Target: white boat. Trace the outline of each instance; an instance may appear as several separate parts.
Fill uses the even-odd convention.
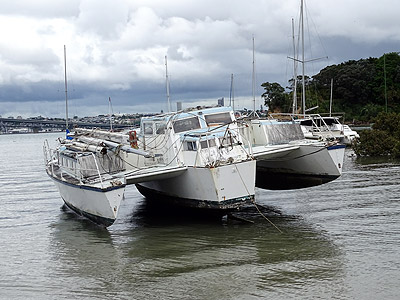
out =
[[[44,152],[46,172],[53,181],[57,188],[66,206],[73,210],[77,213],[84,216],[97,223],[109,226],[116,220],[121,202],[123,198],[126,184],[125,178],[115,175],[124,170],[124,166],[120,157],[113,155],[108,155],[108,150],[106,145],[92,145],[78,141],[66,136],[66,139],[59,139],[59,144],[55,149],[51,149],[46,139],[43,148]],[[66,67],[66,48],[64,45],[65,85],[66,119],[66,132],[69,133],[68,116],[68,105]]]
[[[328,140],[337,139],[341,143],[347,145],[351,145],[354,139],[359,137],[358,133],[350,128],[348,125],[343,124],[339,121],[339,117],[333,116],[321,116],[317,114],[311,114],[302,119],[298,119],[297,121],[300,124],[305,137],[311,139],[315,139]]]
[[[249,131],[248,137],[251,143],[252,150],[257,161],[256,180],[256,186],[261,188],[270,189],[289,189],[309,187],[322,184],[333,180],[341,176],[343,167],[345,145],[340,144],[336,141],[331,142],[311,140],[305,139],[299,124],[293,121],[290,122],[265,119],[247,120]],[[273,156],[267,156],[263,155],[268,147],[272,151],[280,150]]]
[[[187,171],[178,176],[161,180],[153,180],[136,183],[137,188],[143,195],[159,202],[200,209],[212,212],[224,212],[238,208],[254,199],[255,171],[256,162],[244,147],[232,109],[227,107],[215,107],[213,108],[200,108],[158,116],[142,118],[141,122],[140,137],[138,147],[155,155],[157,162],[166,165],[186,166]]]
[[[301,32],[302,56],[301,60],[297,57],[295,49],[294,25],[292,25],[293,32],[294,68],[293,115],[288,115],[290,121],[279,121],[275,119],[253,119],[247,121],[248,130],[247,139],[257,160],[257,165],[256,186],[269,189],[285,189],[309,187],[331,181],[341,176],[343,165],[345,145],[339,144],[336,140],[330,141],[325,140],[321,141],[309,140],[305,139],[304,134],[299,124],[294,121],[294,115],[297,110],[297,99],[296,95],[297,81],[297,62],[302,63],[302,101],[303,117],[305,117],[306,108],[305,101],[305,70],[304,39],[303,0],[301,0]],[[274,151],[282,149],[273,156],[267,157],[262,154],[266,147]]]
[[[55,150],[51,150],[46,141],[44,148],[46,171],[55,184],[65,204],[77,213],[86,217],[97,223],[103,224],[109,227],[116,220],[120,205],[123,197],[126,184],[123,178],[114,175],[122,169],[121,162],[116,158],[101,154],[107,150],[103,147],[91,146],[95,149],[80,151],[74,148],[73,143],[63,143]]]
[[[304,41],[304,0],[301,0],[300,15],[300,33],[298,44],[301,40],[302,55],[300,60],[296,53],[294,29],[293,19],[292,22],[292,30],[294,57],[293,55],[294,69],[293,79],[294,84],[293,91],[293,109],[291,117],[297,121],[301,126],[305,138],[312,139],[317,139],[327,141],[336,140],[345,145],[350,145],[355,138],[359,137],[358,133],[350,129],[349,125],[342,125],[339,120],[339,117],[332,116],[333,86],[333,78],[331,81],[331,91],[330,102],[329,117],[323,117],[318,114],[307,114],[305,113],[319,107],[317,106],[312,108],[306,109],[305,70],[305,63],[316,60],[316,59],[305,60]],[[296,114],[298,109],[297,104],[297,63],[301,63],[302,67],[302,102],[301,106],[302,110],[302,114]]]

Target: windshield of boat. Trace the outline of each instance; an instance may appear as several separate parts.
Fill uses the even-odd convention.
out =
[[[232,122],[231,116],[229,112],[225,112],[223,113],[219,113],[215,114],[205,115],[205,119],[208,126],[219,125],[223,125],[228,124]]]
[[[200,144],[202,149],[206,149],[210,147],[215,147],[216,145],[216,143],[214,139],[206,139],[208,140],[204,140],[200,141]]]
[[[200,128],[200,124],[199,120],[197,116],[193,117],[187,118],[184,119],[181,119],[174,121],[173,126],[175,133],[178,133],[195,129],[199,129]]]

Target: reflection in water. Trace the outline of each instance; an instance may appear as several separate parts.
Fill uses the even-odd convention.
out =
[[[144,198],[140,198],[131,216],[124,216],[132,221],[128,226],[117,230],[101,228],[68,212],[62,213],[59,221],[53,227],[52,253],[57,254],[61,275],[71,281],[71,285],[63,291],[67,294],[91,295],[97,298],[115,296],[140,296],[146,298],[174,298],[178,295],[184,295],[190,298],[225,299],[248,295],[261,296],[266,295],[265,287],[281,287],[304,281],[315,282],[327,279],[331,282],[341,274],[340,253],[323,232],[314,229],[302,219],[297,217],[277,214],[269,210],[262,211],[285,233],[280,233],[273,227],[251,206],[240,213],[240,217],[254,221],[254,225],[225,219],[209,221],[187,215],[178,214],[174,211],[159,211],[148,205]]]

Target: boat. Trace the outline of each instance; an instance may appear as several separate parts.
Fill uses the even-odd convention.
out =
[[[137,189],[145,196],[181,206],[213,211],[227,211],[238,208],[249,203],[254,199],[255,169],[256,163],[250,154],[243,146],[243,142],[232,109],[228,107],[215,107],[213,108],[199,108],[162,116],[142,118],[141,123],[142,140],[146,143],[143,147],[152,151],[166,151],[163,162],[169,164],[171,160],[176,160],[175,164],[181,164],[187,167],[187,171],[180,176],[163,180],[140,182],[136,184]],[[163,136],[158,135],[159,130],[163,130]]]
[[[254,38],[253,39],[253,112],[241,119],[243,131],[242,135],[245,139],[245,145],[248,144],[256,161],[256,186],[265,189],[282,190],[286,189],[303,188],[322,184],[333,180],[341,176],[342,172],[344,157],[344,150],[345,146],[340,144],[336,140],[328,141],[310,140],[306,139],[299,123],[295,121],[293,114],[283,114],[284,118],[278,119],[276,115],[271,114],[266,118],[262,118],[258,116],[255,110],[255,96]],[[294,99],[293,113],[297,105]],[[305,104],[305,99],[303,96],[303,108]],[[296,66],[294,70],[296,75]],[[303,9],[303,1],[301,7]]]
[[[329,141],[310,140],[305,138],[299,124],[294,121],[280,121],[276,119],[265,119],[257,118],[253,119],[243,120],[247,125],[248,133],[243,135],[248,138],[247,142],[251,144],[252,151],[256,160],[256,186],[263,189],[280,190],[305,188],[326,183],[336,179],[342,175],[345,145],[339,143],[335,140]],[[264,154],[270,152],[268,156]],[[274,156],[271,152],[275,152]]]
[[[359,134],[353,130],[347,125],[340,122],[339,117],[335,116],[322,116],[318,114],[308,114],[305,118],[301,118],[297,120],[301,126],[303,132],[305,137],[311,139],[318,139],[329,140],[336,139],[341,143],[350,146],[355,139],[359,138]]]
[[[126,181],[124,177],[119,176],[119,173],[124,170],[123,162],[119,156],[110,154],[108,145],[104,143],[92,144],[77,140],[70,136],[68,120],[68,96],[66,70],[66,46],[64,46],[65,86],[66,120],[66,134],[65,138],[59,139],[56,149],[51,149],[47,140],[44,141],[43,151],[44,153],[46,173],[51,178],[59,192],[62,199],[65,205],[80,215],[84,216],[97,223],[105,226],[109,226],[113,224],[117,217],[121,202],[123,198],[126,185]]]
[[[313,61],[319,59],[312,59],[307,61],[305,58],[304,45],[304,0],[301,0],[300,13],[300,28],[301,36],[300,36],[302,48],[302,59],[298,60],[296,53],[294,30],[294,24],[292,18],[292,30],[294,55],[292,59],[294,63],[294,72],[293,77],[294,81],[293,98],[293,109],[291,118],[300,124],[305,137],[311,139],[327,140],[329,142],[333,140],[336,140],[341,143],[350,146],[354,139],[359,137],[358,133],[354,131],[347,125],[341,124],[338,116],[332,116],[333,88],[333,78],[331,81],[330,105],[329,112],[329,116],[322,116],[318,114],[307,114],[305,113],[319,107],[317,106],[312,108],[306,109],[305,75],[305,66],[306,62]],[[296,94],[297,88],[297,64],[298,62],[302,64],[302,114],[296,114],[297,110],[297,98]]]
[[[46,173],[53,181],[56,186],[65,205],[80,215],[84,216],[97,223],[109,226],[113,224],[117,217],[120,205],[123,198],[126,184],[125,179],[115,175],[122,170],[122,164],[118,157],[106,155],[107,149],[101,146],[91,146],[83,144],[79,147],[75,142],[63,140],[55,151],[50,148],[47,141],[45,141],[44,152],[46,167]]]

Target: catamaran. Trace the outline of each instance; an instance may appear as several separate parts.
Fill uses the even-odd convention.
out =
[[[256,186],[260,188],[276,190],[302,188],[314,186],[329,182],[341,176],[343,167],[345,145],[340,144],[336,141],[322,141],[305,139],[299,124],[294,121],[280,121],[276,119],[264,119],[259,118],[253,119],[243,120],[247,124],[248,134],[243,133],[246,142],[250,143],[253,154],[257,161],[256,176]]]

